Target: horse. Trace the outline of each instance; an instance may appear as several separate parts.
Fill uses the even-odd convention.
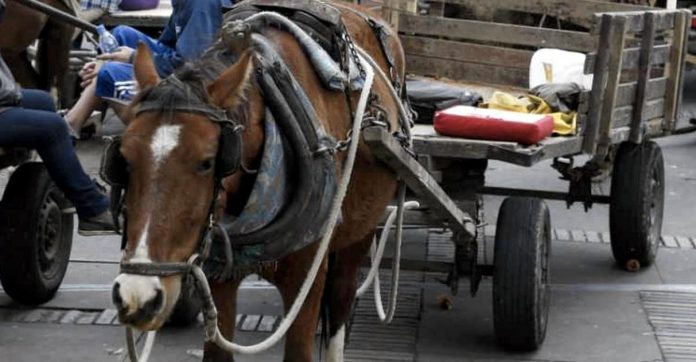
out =
[[[128,169],[125,215],[126,219],[124,249],[121,262],[147,264],[184,263],[195,253],[211,214],[218,218],[227,210],[239,209],[246,201],[255,176],[251,170],[258,167],[266,135],[263,122],[268,104],[255,77],[259,60],[255,47],[241,41],[229,50],[235,55],[231,64],[223,64],[208,51],[201,59],[176,71],[174,77],[188,89],[192,100],[176,100],[176,104],[194,104],[189,112],[175,109],[161,112],[147,112],[142,109],[158,99],[152,95],[173,81],[158,77],[148,48],[140,43],[134,61],[134,74],[141,90],[131,106],[131,121],[122,135],[118,150]],[[328,360],[342,361],[347,322],[354,303],[359,269],[371,246],[376,228],[388,204],[395,196],[397,185],[395,174],[380,162],[365,143],[360,142],[351,179],[342,207],[342,220],[334,230],[328,252],[301,310],[285,336],[285,361],[313,361],[314,337],[319,321],[324,321],[328,339]],[[343,140],[351,126],[358,92],[337,92],[327,89],[321,82],[296,38],[285,31],[267,25],[262,32],[280,55],[310,101],[323,127],[335,140]],[[112,298],[122,324],[141,330],[157,330],[163,325],[176,303],[182,283],[182,275],[144,275],[122,270],[113,283]],[[405,74],[404,53],[396,33],[376,15],[356,5],[333,2],[353,42],[369,54],[386,74],[393,74],[403,81]],[[297,294],[317,250],[316,242],[283,257],[257,273],[279,288],[286,314]],[[210,118],[211,111],[202,112],[200,103],[212,109],[221,109],[244,128],[240,135],[242,167],[222,180],[222,190],[216,194],[216,163],[220,160],[221,125]],[[210,283],[213,299],[219,313],[218,326],[223,336],[230,341],[234,337],[237,290],[244,275],[237,275],[230,280]],[[372,94],[386,115],[386,126],[391,133],[399,127],[398,99],[394,99],[390,81],[375,76]],[[204,361],[232,361],[234,357],[210,341],[204,345]],[[386,29],[386,42],[380,42],[366,16]],[[339,152],[332,160],[339,175],[345,160],[345,154]],[[392,68],[382,43],[392,55]],[[222,67],[221,73],[209,71]]]
[[[55,86],[61,93],[64,89],[65,76],[67,73],[71,41],[74,31],[74,27],[52,19],[37,10],[31,9],[13,0],[7,0],[4,19],[0,24],[0,53],[12,71],[16,79],[23,87],[50,90]],[[68,13],[75,12],[69,8],[63,0],[42,0],[45,4]],[[36,61],[36,69],[32,66],[27,49],[37,39],[39,40]]]

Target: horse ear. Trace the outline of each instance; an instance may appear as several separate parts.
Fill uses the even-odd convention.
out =
[[[149,47],[144,42],[140,41],[138,45],[134,63],[134,72],[135,78],[140,88],[143,89],[157,85],[160,81],[160,79],[153,61]]]
[[[242,54],[237,62],[231,67],[224,71],[220,77],[207,87],[207,91],[210,96],[212,103],[223,109],[234,109],[244,100],[245,92],[249,84],[250,75],[253,68],[253,60],[250,52],[247,51]]]

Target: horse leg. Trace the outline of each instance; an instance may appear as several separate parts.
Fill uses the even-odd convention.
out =
[[[326,258],[317,274],[313,285],[296,319],[286,334],[284,362],[306,362],[313,361],[313,354],[315,338],[326,275]],[[306,276],[316,252],[316,246],[309,246],[283,259],[278,263],[277,271],[273,275],[272,280],[277,287],[282,297],[286,315],[292,305]]]
[[[2,55],[6,63],[11,70],[17,82],[25,88],[37,88],[39,83],[39,77],[32,65],[26,50],[23,50],[17,53],[7,54]]]
[[[330,262],[325,290],[324,301],[328,310],[329,342],[327,356],[327,362],[343,362],[344,345],[346,337],[346,324],[352,311],[358,286],[357,281],[358,272],[362,262],[367,254],[373,239],[373,233],[371,233],[361,241],[350,245],[336,252]]]
[[[241,281],[239,280],[232,280],[227,282],[212,284],[211,291],[218,313],[218,327],[224,337],[228,340],[233,340],[236,323],[236,307],[237,291]],[[211,342],[206,342],[204,346],[204,356],[203,361],[210,362],[230,362],[234,361],[233,355],[223,350]]]
[[[68,72],[69,55],[71,47],[71,39],[74,31],[72,27],[57,22],[50,19],[42,33],[38,48],[37,57],[37,65],[39,76],[42,82],[41,88],[51,91],[52,87],[56,86],[59,93],[62,106],[66,105],[62,104],[74,95],[64,95],[67,70]]]

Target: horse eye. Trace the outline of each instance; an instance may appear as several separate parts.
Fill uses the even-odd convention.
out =
[[[214,158],[210,158],[201,162],[199,166],[198,167],[198,171],[202,173],[205,173],[211,170],[213,170],[212,169],[214,165]]]

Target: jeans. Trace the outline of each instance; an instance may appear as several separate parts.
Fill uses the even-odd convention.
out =
[[[19,106],[10,108],[0,112],[0,147],[19,147],[35,149],[41,157],[51,177],[58,187],[74,205],[79,216],[83,218],[95,216],[107,210],[109,206],[109,199],[98,190],[95,184],[85,172],[82,167],[74,150],[66,122],[56,113],[55,106],[51,97],[48,93],[36,90],[22,90],[23,99]]]
[[[107,98],[130,102],[137,92],[137,85],[133,73],[133,65],[128,63],[118,62],[105,62],[99,69],[96,82],[96,95],[101,98]],[[129,26],[118,26],[112,29],[112,34],[117,40],[119,45],[137,49],[139,41],[143,41],[150,49],[154,54],[158,54],[172,51],[168,47],[143,33]]]

